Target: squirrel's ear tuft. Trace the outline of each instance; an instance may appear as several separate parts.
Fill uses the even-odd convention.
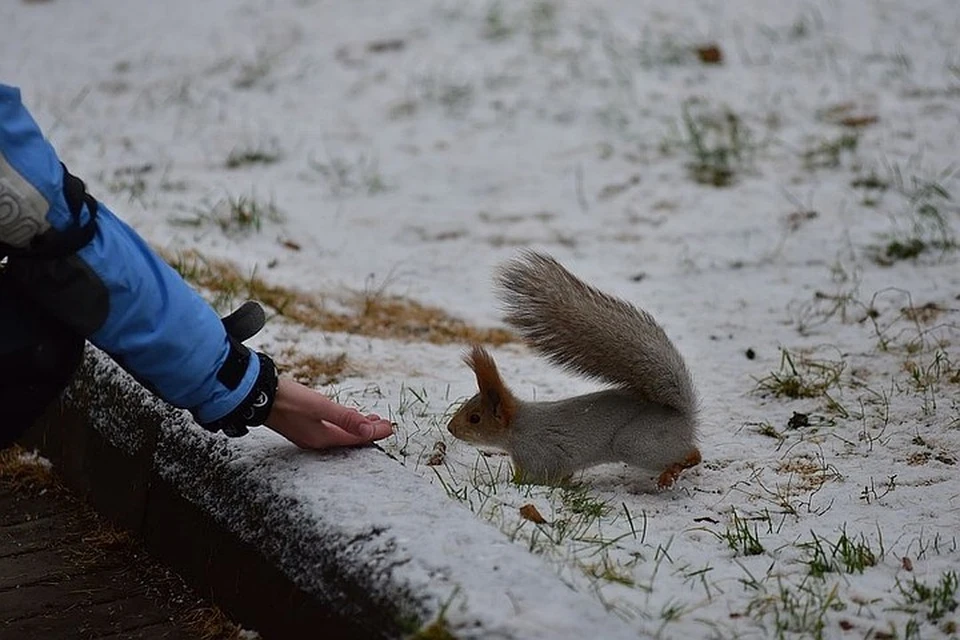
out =
[[[462,361],[470,367],[476,373],[478,365],[478,360],[482,358],[484,353],[489,359],[489,355],[482,346],[475,344],[467,351],[465,351],[462,357]]]
[[[476,375],[481,392],[486,388],[491,387],[503,387],[494,359],[485,348],[480,345],[475,344],[468,353],[464,355],[464,360],[469,367],[473,370]]]
[[[487,371],[492,368],[496,372],[496,366],[492,357],[484,347],[478,344],[474,344],[469,351],[464,354],[463,359],[466,364],[476,373],[483,371]]]
[[[481,398],[486,406],[497,418],[508,425],[515,409],[513,398],[500,377],[496,364],[493,358],[485,348],[479,345],[474,345],[469,353],[465,355],[464,360],[475,373]]]

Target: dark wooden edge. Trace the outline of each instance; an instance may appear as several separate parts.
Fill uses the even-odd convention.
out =
[[[149,552],[184,578],[197,592],[222,609],[239,625],[257,631],[265,640],[308,638],[397,638],[416,630],[419,625],[382,610],[362,611],[371,605],[354,600],[347,611],[299,588],[257,548],[220,526],[213,517],[185,498],[156,472],[153,461],[162,415],[154,409],[127,409],[124,418],[137,421],[128,428],[145,430],[140,449],[132,453],[115,446],[91,424],[90,416],[103,409],[96,404],[104,401],[103,379],[92,379],[92,368],[85,365],[69,390],[19,441],[24,447],[36,449],[53,463],[56,473],[67,486],[108,519],[137,536]],[[342,591],[342,585],[330,584],[332,590]]]

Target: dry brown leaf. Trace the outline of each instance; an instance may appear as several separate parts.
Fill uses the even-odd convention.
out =
[[[722,64],[723,60],[723,53],[718,44],[706,44],[696,48],[697,55],[700,61],[705,64]]]
[[[544,524],[547,522],[533,504],[528,503],[520,507],[519,511],[521,516],[525,519],[538,524]]]

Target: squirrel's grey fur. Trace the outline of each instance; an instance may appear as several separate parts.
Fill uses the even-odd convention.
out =
[[[550,256],[528,250],[502,266],[496,275],[497,293],[505,308],[505,319],[535,351],[571,372],[608,383],[610,389],[552,402],[533,402],[516,399],[500,379],[492,359],[479,345],[466,359],[477,374],[480,391],[452,419],[449,427],[454,436],[479,444],[497,445],[511,453],[517,472],[531,481],[555,483],[584,468],[606,462],[622,462],[660,472],[659,487],[669,486],[681,471],[701,462],[696,443],[698,401],[693,381],[681,355],[652,315],[581,281]]]

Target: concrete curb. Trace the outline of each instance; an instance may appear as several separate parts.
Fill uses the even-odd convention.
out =
[[[61,403],[46,415],[23,440],[50,458],[66,481],[102,513],[139,535],[148,548],[246,627],[257,630],[266,638],[385,638],[408,637],[509,638],[638,638],[638,634],[596,601],[567,587],[547,564],[506,539],[504,535],[375,448],[321,454],[301,451],[262,428],[237,441],[204,432],[187,415],[156,400],[101,352],[89,347],[81,371]],[[433,635],[445,627],[453,636]]]

